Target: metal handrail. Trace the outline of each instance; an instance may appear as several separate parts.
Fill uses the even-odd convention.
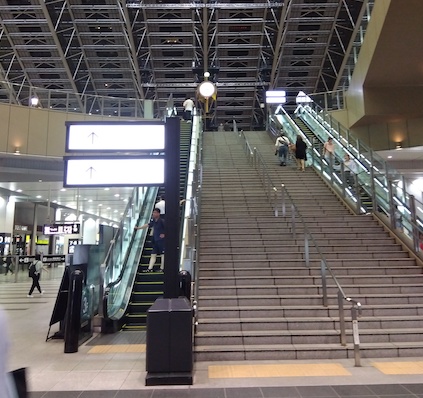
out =
[[[346,346],[346,335],[345,320],[343,306],[343,300],[352,304],[351,311],[351,318],[353,322],[353,332],[355,359],[355,366],[360,366],[359,339],[357,316],[361,314],[361,303],[346,295],[342,287],[328,263],[326,259],[295,204],[285,186],[281,184],[280,192],[282,216],[286,216],[286,210],[287,198],[291,206],[291,221],[293,238],[296,234],[295,223],[296,220],[295,215],[298,217],[303,227],[304,233],[305,261],[306,267],[310,267],[309,260],[309,240],[311,240],[321,260],[322,298],[323,306],[327,307],[328,303],[327,284],[326,271],[328,271],[338,290],[338,304],[340,328],[340,344]],[[249,159],[251,156],[254,160],[252,164],[256,170],[258,165],[262,166],[263,171],[260,175],[267,176],[269,183],[278,198],[278,190],[274,184],[268,172],[262,156],[255,147],[251,152],[251,147],[243,131],[239,136],[243,139],[243,147],[249,149]],[[275,202],[275,216],[278,216],[278,206]],[[263,185],[267,190],[267,184],[262,180]],[[270,203],[271,201],[270,195],[268,195]]]

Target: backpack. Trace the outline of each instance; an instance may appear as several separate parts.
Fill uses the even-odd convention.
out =
[[[28,272],[29,277],[34,277],[36,274],[36,267],[37,261],[34,261],[29,265]]]

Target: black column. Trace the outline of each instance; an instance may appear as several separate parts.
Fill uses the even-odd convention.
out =
[[[165,193],[166,209],[165,232],[165,263],[164,286],[164,298],[177,298],[179,291],[178,273],[179,271],[179,245],[180,223],[180,159],[180,122],[179,118],[167,118],[165,125]]]

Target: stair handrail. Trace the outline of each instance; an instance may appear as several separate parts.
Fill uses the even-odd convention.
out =
[[[200,215],[199,209],[201,205],[202,164],[202,120],[201,115],[197,114],[193,116],[192,133],[190,153],[188,167],[188,174],[184,213],[183,218],[182,235],[180,251],[180,270],[188,271],[192,275],[191,300],[194,310],[194,316],[197,316],[196,308],[198,296],[198,272],[197,268],[199,255]]]
[[[242,138],[242,143],[244,152],[247,157],[248,164],[256,169],[261,176],[261,180],[265,189],[266,194],[270,202],[273,206],[274,211],[276,211],[277,189],[276,184],[274,184],[261,155],[256,148],[252,148],[247,139],[243,130],[241,130],[238,135]]]
[[[406,191],[404,176],[392,167],[384,160],[375,154],[373,150],[358,139],[349,130],[345,128],[329,114],[324,112],[317,104],[309,104],[305,106],[299,106],[299,112],[307,112],[311,117],[315,116],[321,127],[326,130],[328,135],[333,136],[338,142],[341,151],[350,155],[363,172],[359,177],[361,181],[360,187],[367,192],[372,201],[374,214],[381,213],[387,217],[377,217],[393,232],[398,231],[395,214],[399,212],[404,220],[402,224],[402,233],[397,235],[415,255],[422,255],[423,247],[420,243],[423,230],[423,203],[418,200]]]
[[[296,235],[296,227],[295,229],[296,220],[295,216],[297,215],[303,227],[304,233],[304,246],[305,250],[304,254],[306,267],[310,267],[309,250],[309,239],[313,243],[321,260],[322,298],[322,302],[323,306],[328,307],[328,300],[326,271],[328,271],[338,290],[338,307],[340,327],[340,341],[341,345],[346,346],[346,332],[343,305],[344,300],[351,304],[351,316],[353,323],[354,337],[355,366],[360,366],[359,341],[359,335],[357,317],[357,312],[360,316],[362,307],[361,303],[347,295],[333,272],[320,248],[309,229],[306,223],[286,188],[284,184],[281,184],[280,191],[274,186],[263,158],[255,146],[251,156],[251,147],[244,133],[242,131],[239,135],[243,141],[243,148],[249,150],[246,154],[248,158],[253,157],[252,165],[258,172],[259,176],[263,175],[268,178],[270,185],[273,185],[272,189],[276,196],[276,200],[274,204],[274,209],[275,217],[279,216],[279,207],[277,203],[277,199],[280,198],[281,210],[282,217],[286,216],[287,199],[291,206],[291,228],[294,239]],[[267,183],[262,180],[263,185],[267,189]],[[262,175],[257,168],[259,166],[262,168]],[[272,203],[270,196],[268,196],[271,203]]]

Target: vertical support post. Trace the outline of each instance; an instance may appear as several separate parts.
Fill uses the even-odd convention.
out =
[[[180,193],[179,189],[180,173],[180,122],[179,118],[172,117],[166,119],[165,128],[165,183],[166,205],[165,240],[165,255],[164,292],[164,298],[177,298],[179,293],[179,283],[178,279],[179,265],[179,253],[180,211],[179,200]]]
[[[342,162],[340,166],[341,166],[340,172],[341,171],[342,189],[342,195],[345,199],[346,195],[346,189],[348,188],[349,182],[348,180],[347,182],[347,174],[345,171],[345,166],[343,162]]]
[[[33,221],[33,225],[31,239],[31,253],[28,254],[35,255],[36,253],[36,241],[37,237],[38,215],[38,204],[36,203],[34,204]]]
[[[353,173],[352,172],[354,182],[354,186],[357,198],[357,206],[356,208],[357,214],[361,214],[361,209],[362,201],[360,193],[360,188],[358,182],[358,178],[357,174]]]
[[[309,246],[309,239],[307,231],[304,236],[305,238],[304,248],[305,258],[306,267],[310,267],[310,263]]]
[[[410,208],[411,216],[410,214],[411,227],[411,231],[413,239],[413,247],[415,251],[415,252],[419,252],[419,230],[417,226],[416,205],[415,196],[410,194],[409,198]]]
[[[278,192],[276,188],[277,187],[273,187],[274,197],[273,201],[274,205],[274,211],[275,217],[278,217],[279,213],[278,206]]]
[[[346,336],[345,317],[343,304],[343,300],[344,298],[342,293],[339,289],[338,292],[338,296],[337,294],[338,302],[339,313],[340,333],[340,342],[342,346],[346,346]]]
[[[281,194],[282,210],[282,216],[284,217],[286,216],[286,212],[285,197],[285,191],[284,184],[281,184],[282,189],[281,190]]]
[[[390,221],[392,229],[395,229],[396,227],[395,217],[396,209],[393,198],[393,193],[392,182],[389,177],[386,177],[388,191],[389,199],[389,207]]]
[[[357,311],[356,305],[355,305],[351,308],[352,324],[353,337],[354,353],[355,364],[356,368],[361,366],[360,347],[359,334],[358,328]]]
[[[292,235],[295,240],[296,231],[295,224],[295,208],[293,202],[291,205],[291,210],[292,226]]]
[[[324,260],[321,260],[321,270],[322,286],[323,302],[323,306],[327,307],[328,306],[327,289],[326,270],[326,266]]]
[[[371,193],[373,209],[374,212],[377,212],[378,210],[377,200],[376,191],[375,177],[374,170],[374,164],[373,151],[374,150],[370,149],[370,177],[371,189]]]

